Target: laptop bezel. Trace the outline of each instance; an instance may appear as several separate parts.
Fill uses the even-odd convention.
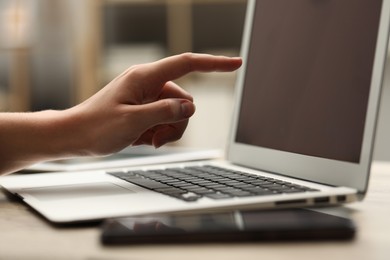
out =
[[[354,163],[310,156],[276,150],[239,143],[235,140],[239,117],[239,108],[241,104],[241,98],[245,79],[246,65],[246,61],[249,54],[250,42],[255,10],[256,0],[248,0],[246,20],[245,22],[241,52],[244,62],[242,67],[237,75],[235,99],[235,104],[236,108],[233,114],[232,123],[227,150],[227,159],[235,164],[292,177],[334,186],[344,186],[357,189],[360,193],[364,194],[367,189],[372,158],[376,125],[386,57],[389,31],[390,11],[390,0],[382,0],[382,6],[376,46],[369,98],[360,161],[359,163]]]

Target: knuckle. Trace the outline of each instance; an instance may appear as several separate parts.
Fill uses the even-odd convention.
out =
[[[180,55],[185,59],[192,59],[194,56],[194,54],[190,52],[185,52]]]
[[[144,77],[144,71],[142,67],[142,65],[133,65],[126,70],[125,75],[132,78],[133,79],[140,79]]]
[[[195,58],[195,54],[190,52],[186,52],[182,54],[181,53],[181,57],[185,63],[188,67],[188,71],[192,71],[193,69],[193,61]]]

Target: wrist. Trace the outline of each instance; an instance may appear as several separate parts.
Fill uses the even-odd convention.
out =
[[[73,152],[76,148],[73,143],[68,141],[71,136],[71,126],[68,114],[64,111],[58,111],[49,110],[45,111],[28,113],[0,113],[0,173],[9,173],[23,168],[27,166],[41,161],[58,159],[73,156]]]
[[[75,148],[71,138],[72,138],[72,121],[67,110],[62,111],[52,110],[47,110],[43,111],[35,112],[25,114],[25,121],[23,126],[26,132],[25,134],[26,138],[23,140],[32,159],[39,161],[60,159],[73,156],[73,152]],[[23,144],[18,145],[23,147]]]
[[[45,111],[45,113],[42,117],[42,128],[47,130],[47,135],[42,137],[47,146],[44,152],[46,157],[50,159],[50,160],[67,158],[79,156],[84,156],[89,155],[87,147],[89,142],[88,133],[88,129],[83,128],[81,116],[74,108],[60,111]]]

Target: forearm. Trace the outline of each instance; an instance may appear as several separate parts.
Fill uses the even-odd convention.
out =
[[[0,174],[10,173],[40,161],[51,160],[73,156],[80,150],[77,145],[71,125],[72,119],[71,114],[64,111],[54,111],[50,110],[46,111],[27,113],[0,113]]]

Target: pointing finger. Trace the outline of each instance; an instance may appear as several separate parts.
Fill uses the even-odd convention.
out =
[[[148,74],[150,80],[157,84],[162,84],[168,81],[174,80],[183,76],[191,72],[226,72],[233,71],[237,69],[241,66],[242,62],[241,58],[233,58],[222,56],[216,56],[205,54],[186,53],[174,56],[173,56],[151,63],[149,67],[150,71]]]

